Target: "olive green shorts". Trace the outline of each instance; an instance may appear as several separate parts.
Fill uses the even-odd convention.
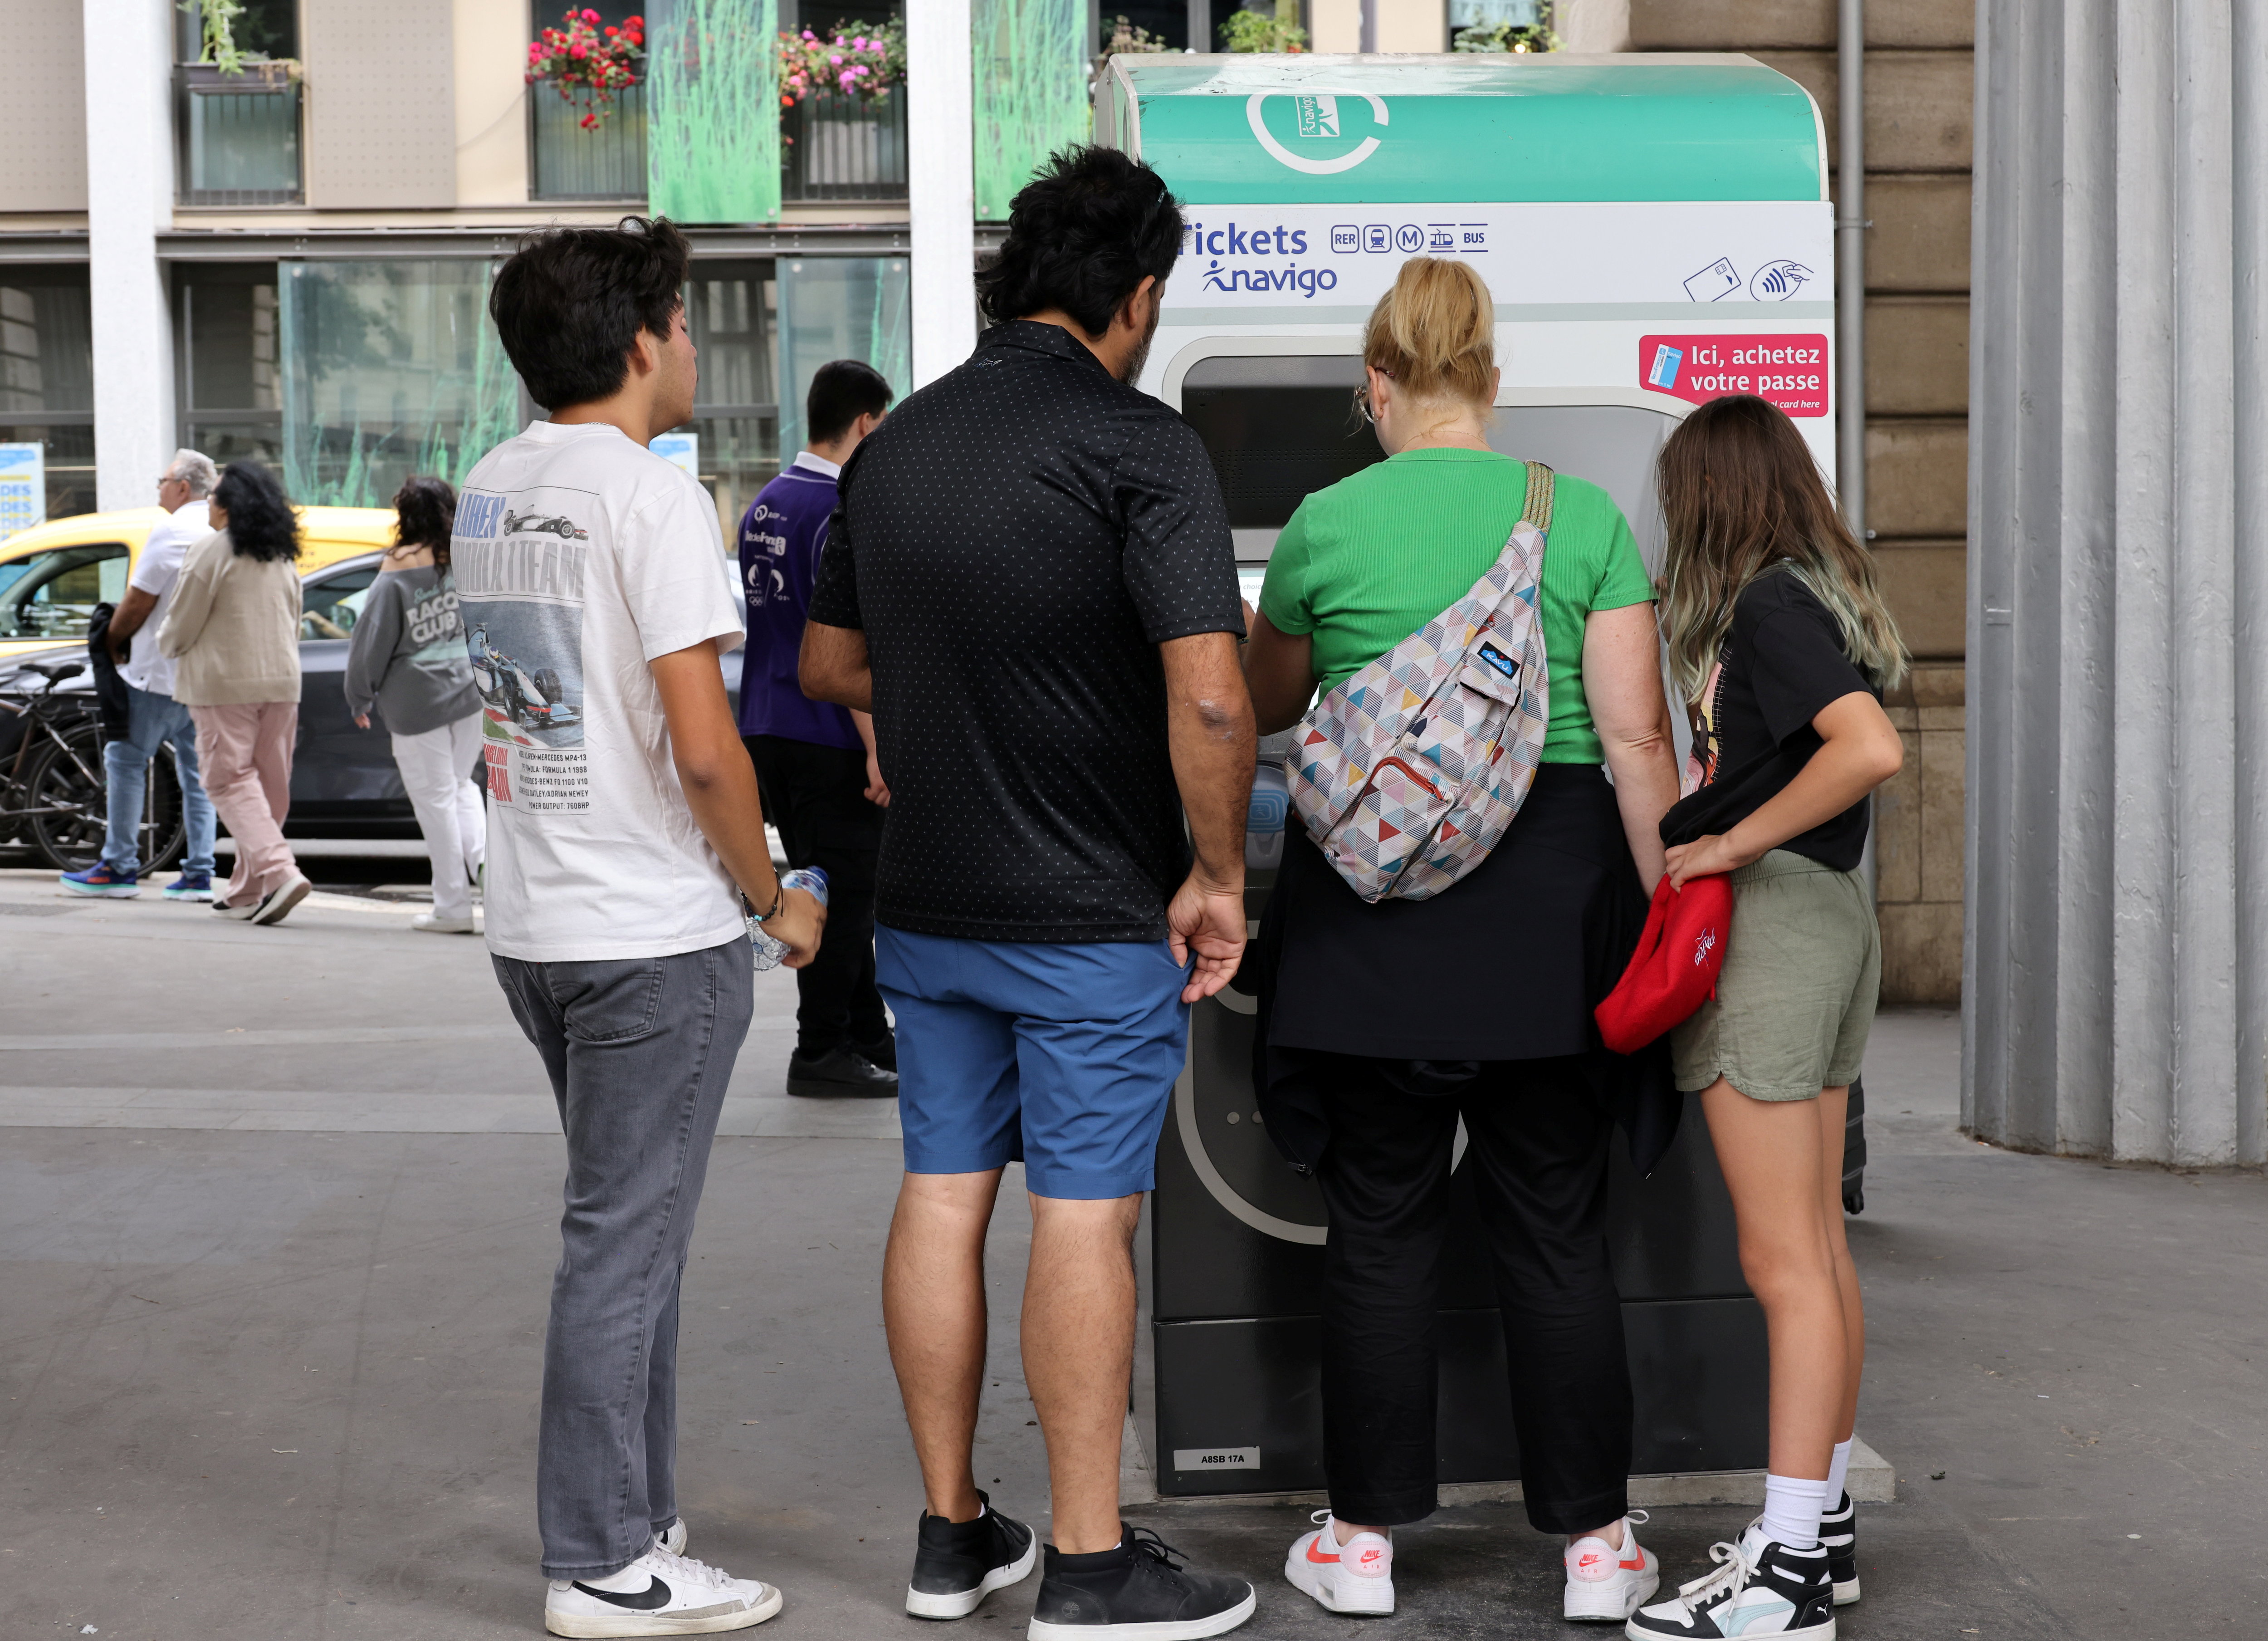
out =
[[[1676,1086],[1686,1092],[1704,1090],[1721,1077],[1749,1098],[1773,1102],[1815,1098],[1824,1088],[1845,1086],[1859,1076],[1878,999],[1881,953],[1876,917],[1864,880],[1858,872],[1839,872],[1788,851],[1776,850],[1733,874],[1734,911],[1725,961],[1714,997],[1672,1034]]]

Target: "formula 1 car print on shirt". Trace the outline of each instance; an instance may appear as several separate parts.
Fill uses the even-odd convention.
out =
[[[490,798],[499,803],[529,813],[580,813],[590,807],[583,715],[582,626],[585,536],[549,498],[504,497],[469,491],[461,495],[452,547],[453,569],[475,686],[482,702],[483,750]]]

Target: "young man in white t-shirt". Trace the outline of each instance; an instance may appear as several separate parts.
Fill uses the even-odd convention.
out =
[[[718,658],[743,641],[742,617],[711,501],[695,479],[647,448],[649,440],[690,418],[697,370],[680,295],[688,273],[687,241],[666,220],[627,219],[618,229],[565,228],[531,236],[497,273],[489,306],[513,366],[549,417],[489,453],[461,486],[450,554],[482,710],[482,743],[493,816],[487,859],[485,933],[514,1016],[545,1060],[569,1143],[562,1259],[554,1279],[542,1390],[537,1489],[549,1631],[567,1637],[675,1635],[747,1628],[780,1610],[780,1592],[690,1560],[674,1494],[678,1289],[724,1094],[752,1014],[752,950],[743,924],[742,897],[799,968],[815,954],[825,913],[807,892],[781,890],[770,854],[754,772],[738,735]]]

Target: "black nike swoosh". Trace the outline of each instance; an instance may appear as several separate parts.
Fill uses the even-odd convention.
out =
[[[573,1583],[573,1588],[604,1602],[630,1610],[649,1611],[659,1609],[670,1600],[673,1593],[667,1584],[658,1577],[653,1577],[647,1590],[633,1593],[620,1593],[597,1589],[578,1581]]]

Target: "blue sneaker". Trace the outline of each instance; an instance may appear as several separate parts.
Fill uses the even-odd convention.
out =
[[[191,873],[186,871],[161,891],[163,898],[170,901],[186,901],[210,902],[213,897],[212,882],[210,873]]]
[[[99,860],[95,866],[80,872],[66,872],[60,875],[60,883],[67,891],[88,897],[123,898],[137,898],[140,892],[136,873],[121,873]]]

